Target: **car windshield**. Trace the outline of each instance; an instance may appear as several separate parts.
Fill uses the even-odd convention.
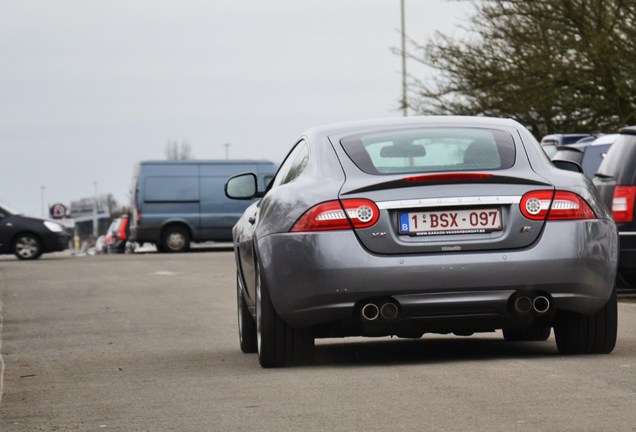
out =
[[[421,128],[417,129],[398,130],[367,133],[352,135],[342,139],[341,144],[349,157],[362,171],[371,174],[393,174],[419,172],[460,171],[479,170],[494,170],[510,168],[514,164],[515,152],[514,141],[510,134],[497,130],[470,128]]]

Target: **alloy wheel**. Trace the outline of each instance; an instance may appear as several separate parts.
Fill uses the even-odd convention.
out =
[[[19,258],[26,259],[31,259],[37,256],[39,252],[39,245],[38,240],[30,236],[24,236],[19,238],[18,238],[15,244],[15,251]]]

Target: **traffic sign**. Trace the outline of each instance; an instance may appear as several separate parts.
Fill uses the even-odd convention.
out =
[[[54,219],[62,219],[66,217],[67,213],[67,208],[63,204],[57,203],[52,205],[51,205],[49,209],[50,216]]]

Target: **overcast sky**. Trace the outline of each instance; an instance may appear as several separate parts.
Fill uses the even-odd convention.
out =
[[[167,141],[188,141],[195,159],[225,158],[225,142],[231,158],[263,158],[279,163],[301,133],[312,126],[344,121],[402,115],[397,108],[401,93],[401,59],[390,50],[400,46],[400,0],[101,0],[0,0],[0,201],[23,213],[40,217],[42,206],[59,202],[68,206],[70,201],[94,195],[96,181],[98,194],[111,193],[122,204],[128,204],[133,165],[138,160],[164,159]],[[443,0],[406,0],[406,34],[422,42],[437,30],[452,34],[460,24],[465,24],[472,9],[469,3]]]

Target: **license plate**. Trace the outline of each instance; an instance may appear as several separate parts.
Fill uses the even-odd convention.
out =
[[[480,208],[482,209],[460,210],[448,210],[399,213],[399,233],[409,235],[430,235],[483,233],[502,230],[501,208]]]

